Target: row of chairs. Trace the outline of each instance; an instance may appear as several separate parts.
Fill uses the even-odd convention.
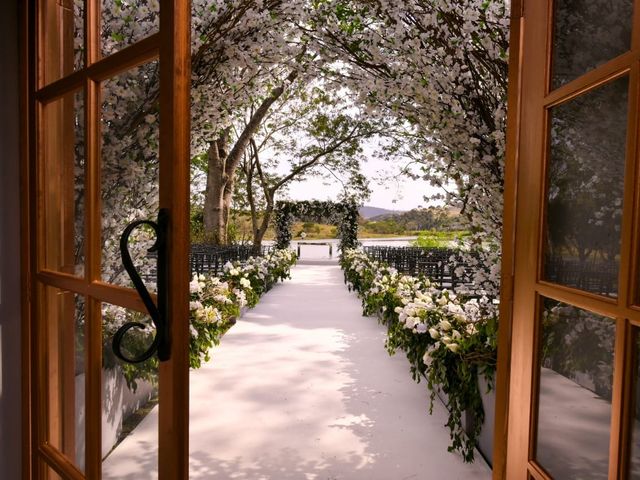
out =
[[[543,276],[545,280],[573,288],[607,296],[615,296],[617,292],[619,266],[617,261],[581,261],[564,258],[558,258],[550,257],[545,263]]]
[[[443,288],[454,289],[464,288],[473,289],[473,270],[465,264],[456,250],[443,248],[401,247],[373,246],[365,246],[364,251],[371,258],[383,262],[393,267],[403,274],[412,275],[422,274]]]
[[[224,265],[230,262],[245,262],[251,257],[266,255],[276,247],[270,246],[263,246],[257,251],[252,245],[237,245],[221,246],[205,244],[193,244],[191,250],[189,261],[191,275],[198,274],[202,274],[217,275],[222,273]]]

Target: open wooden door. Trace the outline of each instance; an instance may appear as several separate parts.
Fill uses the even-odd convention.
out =
[[[101,1],[97,0],[34,0],[23,4],[25,123],[24,203],[25,353],[25,412],[25,478],[123,478],[126,466],[109,464],[109,452],[125,445],[127,434],[147,412],[156,410],[141,421],[154,421],[153,434],[141,448],[132,449],[131,462],[143,463],[151,478],[178,479],[188,477],[188,252],[190,53],[190,0]],[[140,279],[137,289],[150,292],[145,305],[122,260],[124,251],[129,252]],[[158,465],[146,465],[145,455],[150,449],[159,449]],[[154,221],[132,228],[128,239],[120,240],[124,229],[134,221]],[[136,363],[125,362],[148,352],[150,359]],[[162,244],[151,253],[147,251],[156,243]]]
[[[518,172],[507,190],[516,192],[515,253],[506,478],[510,480],[529,479],[607,479],[640,478],[640,394],[638,352],[640,341],[640,221],[638,152],[640,69],[640,2],[631,0],[524,0],[522,28],[520,97],[519,132],[517,142]]]

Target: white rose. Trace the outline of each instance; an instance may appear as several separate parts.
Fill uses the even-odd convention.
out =
[[[199,293],[201,290],[201,286],[196,277],[190,283],[189,287],[190,289],[190,293]]]
[[[446,345],[447,348],[454,353],[457,353],[459,350],[460,346],[456,343],[450,343]]]
[[[440,329],[444,331],[448,331],[451,330],[452,327],[450,323],[446,320],[441,320],[438,325]]]
[[[430,351],[427,351],[423,356],[423,362],[426,366],[430,366],[432,362],[432,358],[430,355]]]

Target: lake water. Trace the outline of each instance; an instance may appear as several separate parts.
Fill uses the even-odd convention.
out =
[[[338,253],[338,239],[329,239],[327,240],[304,240],[306,241],[295,240],[291,242],[291,248],[297,251],[299,245],[300,247],[300,261],[311,260],[326,260],[337,259]],[[395,246],[400,247],[407,246],[418,237],[404,237],[402,238],[390,238],[360,239],[361,243],[365,246]],[[331,243],[333,256],[329,257],[329,247],[328,243]],[[301,241],[304,244],[298,245]]]

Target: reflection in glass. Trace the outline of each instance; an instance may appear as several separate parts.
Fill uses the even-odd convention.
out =
[[[84,67],[85,59],[85,45],[84,26],[85,4],[86,0],[73,0],[73,13],[74,21],[73,30],[74,52],[74,69],[79,70]]]
[[[127,287],[133,286],[122,264],[119,246],[120,236],[127,225],[138,220],[157,220],[159,199],[159,164],[158,153],[159,131],[158,96],[158,62],[152,62],[127,71],[105,82],[102,87],[102,106],[101,117],[102,139],[101,195],[102,205],[102,281]],[[154,231],[143,227],[134,231],[130,238],[129,248],[135,265],[150,290],[155,282],[156,261],[147,251],[155,242]]]
[[[631,39],[633,0],[554,0],[555,9],[552,78],[552,88],[557,88],[581,75],[629,50]]]
[[[46,105],[43,115],[43,161],[40,177],[40,182],[43,194],[43,232],[46,239],[43,262],[45,268],[72,275],[84,276],[84,219],[85,189],[84,96],[80,90],[68,94]]]
[[[584,480],[607,479],[609,446],[615,333],[615,322],[608,318],[556,301],[544,298],[542,316],[540,352],[540,371],[536,452],[535,459],[554,478],[566,480]]]
[[[627,115],[628,78],[624,77],[551,109],[550,116],[550,148],[547,172],[547,222],[544,278],[553,282],[612,297],[616,297],[620,249]]]
[[[84,28],[85,0],[59,0],[55,1],[41,2],[41,12],[42,44],[43,74],[45,84],[51,83],[71,74],[84,67],[85,58],[84,45]]]
[[[134,328],[127,333],[123,345],[123,350],[126,355],[135,356],[145,351],[152,342],[155,332],[150,318],[144,314],[113,305],[103,304],[102,310],[103,360],[102,455],[103,457],[103,479],[114,479],[129,478],[131,474],[132,461],[139,478],[140,462],[144,459],[144,479],[157,478],[157,446],[158,426],[157,391],[159,375],[159,364],[155,356],[144,362],[137,364],[124,363],[115,357],[112,348],[113,336],[120,326],[129,322],[139,322],[145,325],[145,329]]]
[[[108,56],[149,36],[159,31],[159,0],[130,0],[124,1],[102,0],[101,10],[102,14],[101,25],[101,51],[103,56]]]
[[[47,286],[43,290],[46,308],[41,311],[40,321],[47,338],[47,367],[46,374],[48,389],[48,442],[84,472],[85,456],[85,353],[86,350],[84,298],[74,293]]]

